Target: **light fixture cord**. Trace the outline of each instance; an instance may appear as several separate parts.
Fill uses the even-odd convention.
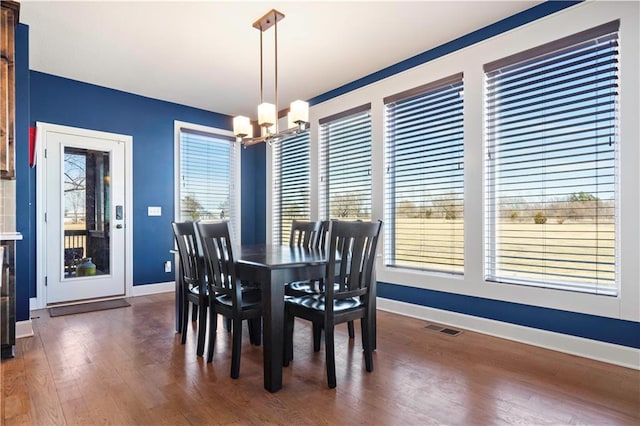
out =
[[[275,133],[278,133],[278,91],[278,18],[276,13],[274,11],[275,26],[274,24],[275,36],[275,52],[274,50],[275,58],[275,100],[276,113],[275,120]]]
[[[263,31],[261,27],[260,29],[260,103],[261,105],[264,101],[263,88]]]

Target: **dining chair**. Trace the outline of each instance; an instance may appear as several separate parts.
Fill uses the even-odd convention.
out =
[[[326,222],[312,221],[304,221],[292,220],[289,242],[289,247],[320,248],[320,244],[326,236],[326,229],[323,235],[323,227]],[[320,283],[317,281],[296,281],[285,284],[285,295],[290,296],[300,296],[308,294],[315,294],[321,292]]]
[[[206,335],[207,309],[209,303],[207,286],[204,282],[204,266],[198,251],[198,244],[193,222],[188,221],[184,222],[172,222],[172,227],[177,246],[181,269],[179,278],[183,296],[182,317],[180,321],[181,329],[181,343],[185,345],[189,313],[189,308],[192,307],[192,321],[198,320],[197,356],[203,356]]]
[[[292,220],[289,244],[292,247],[298,247],[313,248],[318,247],[319,241],[319,235],[321,222],[317,221],[306,221]]]
[[[286,298],[285,303],[285,329],[283,359],[283,365],[288,366],[293,357],[293,333],[296,316],[314,323],[314,330],[320,328],[325,330],[325,345],[327,378],[329,388],[335,388],[336,384],[334,339],[334,329],[336,324],[361,319],[362,343],[364,350],[366,372],[373,372],[373,335],[375,316],[374,311],[376,294],[372,285],[374,271],[376,250],[382,222],[353,222],[334,221],[330,223],[328,249],[329,256],[324,281],[334,285],[325,285],[324,293]]]
[[[308,280],[304,281],[297,281],[285,284],[285,295],[290,296],[302,296],[310,294],[318,294],[324,291],[322,280]],[[330,221],[326,220],[327,221],[321,221],[317,239],[314,247],[318,248],[324,252],[326,248],[327,237]],[[314,329],[314,348],[318,351],[320,346],[321,330],[316,327]],[[347,322],[349,339],[355,337],[354,326],[352,321]],[[293,224],[290,240],[290,245],[293,246],[295,224]]]
[[[212,362],[217,332],[217,313],[232,320],[232,349],[231,378],[239,378],[242,335],[242,320],[248,320],[250,331],[250,340],[252,344],[260,345],[262,309],[261,290],[257,288],[253,290],[243,290],[240,281],[236,279],[236,274],[232,243],[227,221],[220,222],[200,221],[196,223],[196,230],[203,248],[209,295],[210,311],[209,338],[207,362]]]

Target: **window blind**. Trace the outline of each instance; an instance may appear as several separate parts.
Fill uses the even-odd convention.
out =
[[[179,187],[180,207],[180,220],[218,220],[222,219],[231,221],[231,229],[234,229],[236,217],[236,202],[234,194],[235,151],[234,147],[235,141],[229,137],[186,129],[180,129],[180,183]]]
[[[532,50],[533,57],[520,55],[485,67],[487,96],[486,115],[486,216],[485,279],[490,280],[613,295],[617,294],[617,274],[616,233],[618,169],[617,157],[618,75],[618,25],[616,21]]]
[[[272,212],[272,235],[274,244],[281,244],[288,243],[292,220],[310,220],[310,137],[308,131],[277,143],[272,150],[273,186]]]
[[[464,273],[464,235],[463,196],[464,188],[463,90],[462,73],[385,99],[386,115],[386,167],[385,216],[388,225],[385,252],[385,258],[387,266],[393,266],[459,274]]]
[[[324,219],[357,220],[371,220],[371,128],[370,103],[363,106],[320,120],[321,155],[320,176],[320,212]]]

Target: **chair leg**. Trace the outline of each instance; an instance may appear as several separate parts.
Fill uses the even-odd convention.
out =
[[[215,345],[215,343],[217,332],[217,314],[215,310],[210,306],[210,313],[209,318],[210,322],[209,327],[209,333],[208,352],[207,361],[208,363],[212,362]]]
[[[336,387],[335,354],[334,345],[334,325],[325,325],[325,340],[326,362],[327,377],[328,383],[328,387],[332,389]]]
[[[231,332],[232,330],[232,322],[230,318],[226,318],[225,316],[225,328],[227,332]]]
[[[313,338],[314,352],[319,352],[320,350],[321,342],[322,326],[320,323],[314,322],[312,324],[313,334]]]
[[[285,314],[285,320],[284,324],[285,326],[283,344],[284,342],[283,357],[283,366],[287,367],[293,359],[293,340],[294,322],[294,317],[287,314]]]
[[[249,334],[249,338],[250,344],[254,345],[255,343],[255,324],[252,322],[254,321],[253,319],[249,319],[248,321],[247,319],[247,326]]]
[[[366,316],[361,319],[363,342],[365,361],[366,372],[373,372],[373,360],[372,356],[373,350],[373,340],[371,324],[371,320]]]
[[[262,338],[261,333],[262,335],[262,330],[261,317],[248,320],[248,327],[250,335],[250,341],[253,345],[260,346]]]
[[[353,339],[355,336],[354,329],[354,325],[353,321],[348,321],[347,325],[348,329],[348,334],[350,339]]]
[[[196,321],[198,317],[198,305],[193,304],[192,312],[192,316],[191,321]]]
[[[240,361],[241,354],[242,332],[242,320],[238,319],[234,319],[232,322],[233,327],[232,346],[231,378],[235,379],[239,377]]]
[[[198,328],[198,332],[197,355],[199,356],[203,356],[206,336],[207,310],[206,305],[203,305],[199,310]],[[197,305],[194,304],[194,310],[197,310]]]
[[[189,308],[191,304],[187,301],[186,300],[183,306],[181,322],[180,327],[181,325],[181,344],[185,345],[186,341],[186,338],[187,328],[189,313]]]

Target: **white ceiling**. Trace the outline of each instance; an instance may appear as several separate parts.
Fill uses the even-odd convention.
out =
[[[132,2],[100,1],[37,1],[21,0],[20,22],[30,26],[30,69],[150,97],[231,115],[242,114],[254,117],[259,98],[259,32],[251,24],[274,7],[287,16],[278,25],[279,108],[284,108],[293,99],[309,99],[531,7],[543,1],[343,1],[339,2],[277,1],[136,1]],[[273,102],[273,28],[264,33],[265,59],[265,100]]]

